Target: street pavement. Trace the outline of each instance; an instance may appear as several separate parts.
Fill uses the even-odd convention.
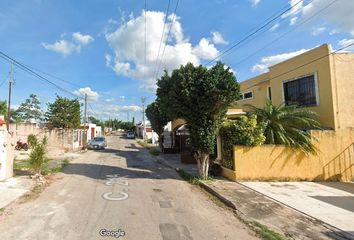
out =
[[[37,199],[21,204],[13,204],[7,214],[3,214],[0,218],[0,240],[15,239],[117,239],[147,240],[152,239],[172,240],[187,239],[257,239],[252,231],[236,218],[230,210],[218,206],[204,193],[198,188],[180,179],[174,170],[156,162],[147,150],[143,149],[133,140],[129,140],[119,136],[110,136],[108,140],[108,149],[100,151],[87,151],[65,168],[63,173],[58,173],[55,177],[55,181],[41,193]]]

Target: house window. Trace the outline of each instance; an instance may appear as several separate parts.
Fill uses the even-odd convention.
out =
[[[312,106],[317,105],[315,78],[315,75],[308,75],[310,76],[303,77],[295,80],[284,82],[283,85],[285,105],[296,104],[300,106]]]
[[[243,94],[240,94],[239,97],[240,100],[243,100]]]
[[[243,99],[249,99],[253,98],[253,92],[251,91],[249,92],[247,92],[243,94]]]
[[[272,97],[271,86],[268,86],[267,89],[267,93],[269,101],[270,100],[272,100]]]

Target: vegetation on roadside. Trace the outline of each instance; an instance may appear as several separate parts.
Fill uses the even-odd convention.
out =
[[[185,171],[186,170],[181,169],[177,169],[176,171],[179,175],[181,178],[190,183],[193,185],[199,185],[201,180],[213,180],[213,178],[209,176],[207,177],[209,178],[205,179],[202,177],[198,176],[194,176]]]
[[[214,153],[215,145],[215,138],[217,129],[221,126],[222,122],[226,115],[227,109],[232,102],[236,101],[239,97],[239,86],[233,73],[230,68],[219,62],[209,69],[201,65],[197,66],[189,63],[174,70],[170,76],[166,70],[164,74],[157,82],[157,104],[162,113],[170,119],[182,118],[186,121],[190,135],[191,142],[194,149],[194,155],[197,162],[199,174],[203,179],[207,179],[209,167],[209,155]]]
[[[162,135],[164,126],[168,123],[168,118],[166,114],[160,109],[157,102],[153,102],[146,107],[146,115],[147,117],[150,121],[152,129],[158,134],[159,138],[159,145],[162,150],[162,139],[160,136]]]
[[[80,117],[81,119],[80,104],[77,98],[72,100],[64,97],[57,96],[53,103],[48,103],[48,109],[46,113],[45,112],[45,117],[47,121],[47,125],[52,128],[65,128],[74,129],[80,127]]]
[[[27,142],[29,146],[29,147],[33,148],[38,144],[38,140],[36,136],[33,134],[29,134],[27,138]]]
[[[257,115],[251,115],[249,116],[242,116],[235,120],[231,120],[225,121],[222,125],[219,130],[219,134],[221,138],[222,142],[222,154],[223,158],[221,162],[221,165],[230,169],[234,169],[233,153],[233,145],[239,145],[254,146],[263,144],[265,141],[265,137],[263,133],[265,128],[265,124],[261,123],[257,123]]]
[[[36,137],[35,136],[35,140],[32,142],[36,142],[36,143],[33,147],[31,154],[29,156],[28,167],[29,165],[30,169],[40,176],[42,175],[42,171],[45,165],[48,161],[49,160],[47,156],[46,146],[47,142],[47,138],[45,136],[40,143]]]
[[[265,126],[264,134],[266,139],[265,144],[281,144],[301,150],[307,154],[316,154],[317,150],[313,143],[313,139],[308,129],[319,129],[320,125],[316,118],[317,114],[312,111],[305,109],[300,109],[295,105],[290,105],[286,106],[282,104],[275,107],[269,99],[264,108],[258,108],[251,105],[247,105],[253,114],[257,115],[258,122],[264,124]]]
[[[249,222],[250,227],[258,234],[259,234],[262,239],[265,240],[284,240],[285,238],[281,235],[278,233],[271,230],[266,226],[256,221],[251,221],[253,222]]]
[[[149,153],[154,156],[157,156],[162,152],[159,150],[160,149],[154,146],[152,146],[148,143],[144,141],[138,140],[137,139],[138,144],[145,148],[145,149],[149,150]]]

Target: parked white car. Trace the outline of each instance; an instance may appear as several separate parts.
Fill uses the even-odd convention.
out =
[[[91,149],[103,149],[107,147],[107,142],[105,137],[94,137],[88,144],[88,148]]]

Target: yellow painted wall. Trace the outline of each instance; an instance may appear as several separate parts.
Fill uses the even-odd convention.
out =
[[[334,110],[335,111],[336,129],[344,129],[347,127],[354,127],[354,63],[354,53],[337,53],[330,56],[331,63],[332,77],[333,93],[335,101]]]
[[[330,131],[312,131],[312,135],[318,139],[316,145],[319,150],[318,155],[306,155],[300,151],[278,145],[263,145],[255,147],[238,146],[234,146],[234,150],[235,172],[236,176],[233,180],[230,173],[223,175],[232,180],[242,181],[243,180],[256,180],[254,181],[266,180],[335,180],[339,179],[343,181],[351,181],[354,177],[354,128],[349,128],[345,130]]]
[[[333,54],[326,57],[331,51],[331,47],[326,44],[305,53],[270,67],[269,72],[240,83],[240,88],[241,92],[245,92],[251,89],[254,93],[254,98],[249,100],[241,100],[236,103],[247,111],[244,104],[251,104],[257,107],[264,107],[267,97],[267,85],[271,86],[272,92],[272,101],[276,106],[284,102],[283,95],[283,82],[314,73],[317,77],[318,91],[319,102],[317,106],[306,108],[315,112],[319,115],[318,120],[324,128],[336,129],[339,127],[353,127],[354,121],[348,116],[353,116],[354,112],[354,105],[353,88],[354,80],[353,76],[354,54],[350,53],[345,54],[339,53]],[[322,58],[305,66],[301,66],[319,58]],[[339,91],[335,92],[336,88]]]

